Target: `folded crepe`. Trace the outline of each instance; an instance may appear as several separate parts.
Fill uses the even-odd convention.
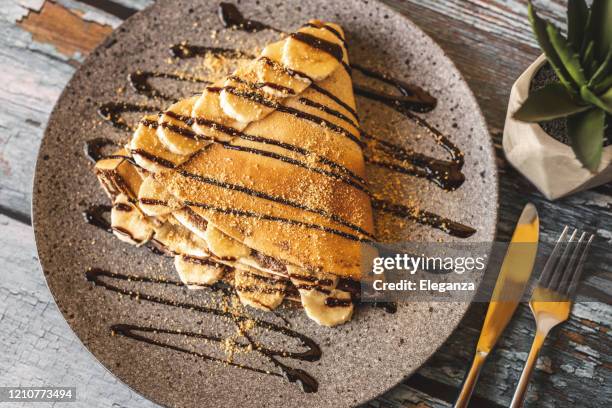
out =
[[[175,265],[182,280],[193,289],[222,279],[232,284],[243,304],[271,311],[287,299],[301,303],[309,317],[323,325],[332,326],[350,320],[363,265],[372,255],[373,223],[372,210],[365,180],[365,168],[349,65],[343,30],[338,25],[314,20],[281,41],[268,45],[259,57],[239,68],[230,76],[206,88],[201,95],[176,102],[157,117],[144,117],[126,148],[96,163],[96,172],[114,204],[111,215],[113,230],[121,240],[139,245],[152,240],[175,256]]]

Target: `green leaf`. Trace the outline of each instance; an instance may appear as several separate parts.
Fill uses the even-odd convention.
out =
[[[519,109],[514,113],[513,117],[518,120],[525,122],[538,122],[545,121],[567,116],[572,114],[592,108],[588,105],[578,105],[573,99],[564,86],[559,83],[553,83],[530,93],[527,99]]]
[[[589,67],[593,64],[594,58],[594,51],[595,45],[593,41],[590,41],[582,57],[582,63],[583,67]]]
[[[600,82],[599,83],[594,85],[594,90],[596,94],[600,94],[605,92],[612,87],[612,74],[606,77]]]
[[[588,47],[592,42],[594,47],[592,31],[593,17],[591,8],[589,10],[585,30],[583,36],[583,40],[581,48],[581,54],[584,62],[586,52]]]
[[[547,22],[546,27],[550,42],[553,46],[563,65],[575,83],[581,86],[587,83],[580,61],[578,53],[574,51],[561,34],[558,28]]]
[[[569,0],[568,3],[567,15],[568,33],[568,41],[573,47],[575,49],[579,50],[582,44],[584,36],[584,30],[585,30],[588,18],[589,10],[585,0]]]
[[[612,87],[606,91],[606,92],[599,96],[599,98],[602,102],[602,103],[608,107],[607,112],[612,115],[611,109],[612,111]]]
[[[605,123],[605,112],[599,109],[592,109],[587,111],[575,114],[567,118],[567,135],[571,142],[571,146],[579,161],[588,169],[592,172],[596,171],[601,160],[603,146]]]
[[[607,55],[605,59],[600,65],[594,73],[591,78],[589,82],[589,86],[593,84],[596,84],[602,80],[608,75],[612,76],[612,72],[610,72],[612,67],[612,47]]]
[[[596,44],[596,55],[599,60],[603,61],[609,51],[612,47],[612,0],[594,0],[591,9],[592,20],[589,29]]]
[[[545,54],[549,63],[555,72],[560,82],[572,93],[576,93],[579,88],[571,81],[571,77],[566,70],[563,65],[560,58],[554,48],[549,39],[546,28],[546,22],[538,16],[531,2],[528,2],[528,15],[536,38],[542,50]]]
[[[599,97],[594,93],[586,86],[582,86],[580,90],[580,94],[583,100],[592,104],[609,113],[612,113],[612,103],[607,103],[601,98],[611,92],[609,91],[600,97]]]

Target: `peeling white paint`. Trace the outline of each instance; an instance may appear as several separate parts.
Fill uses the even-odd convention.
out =
[[[32,228],[0,215],[2,230],[0,237],[0,257],[3,261],[3,266],[0,270],[0,349],[2,353],[0,360],[0,384],[6,386],[77,386],[78,406],[98,408],[109,407],[113,403],[134,408],[152,408],[156,405],[139,396],[108,373],[80,343],[63,318],[52,299],[35,258]]]

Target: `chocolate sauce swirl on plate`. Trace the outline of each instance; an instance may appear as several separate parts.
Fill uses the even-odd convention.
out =
[[[234,49],[219,47],[215,47],[196,45],[192,45],[186,42],[179,42],[181,43],[174,44],[170,46],[170,56],[181,59],[187,59],[206,56],[207,54],[235,59],[246,58],[255,58],[252,54],[242,51]]]
[[[107,146],[118,146],[115,142],[107,138],[95,138],[86,141],[84,145],[84,151],[85,155],[91,162],[95,164],[100,160],[104,158],[108,157],[108,155],[103,155],[102,150]]]
[[[270,29],[277,32],[282,32],[282,31],[261,22],[245,18],[238,8],[233,3],[220,2],[218,10],[218,16],[224,27],[236,29],[248,32],[255,32],[267,29]]]
[[[166,73],[158,72],[137,70],[128,75],[128,81],[133,90],[138,93],[146,96],[150,98],[159,98],[167,100],[175,101],[178,99],[174,96],[165,94],[165,93],[155,88],[150,82],[151,79],[158,78],[167,79],[182,82],[190,82],[195,83],[210,84],[210,81],[205,79],[185,74]]]
[[[134,127],[129,125],[123,116],[126,113],[155,113],[160,111],[159,107],[152,105],[148,105],[126,102],[107,102],[101,105],[98,109],[98,114],[104,119],[110,123],[116,128],[121,130],[130,132],[134,130]]]
[[[280,361],[279,357],[286,359],[311,362],[318,361],[322,354],[321,349],[315,341],[307,336],[289,328],[266,321],[252,318],[251,316],[193,303],[177,301],[161,295],[152,295],[145,292],[137,291],[122,287],[121,283],[136,283],[144,285],[152,284],[166,288],[171,287],[180,287],[184,285],[177,281],[145,276],[113,273],[97,268],[92,268],[85,273],[86,279],[98,287],[136,299],[166,306],[217,317],[230,321],[237,326],[245,321],[251,321],[256,329],[275,333],[299,342],[302,351],[296,351],[280,349],[272,349],[253,338],[250,334],[245,332],[242,337],[247,341],[250,349],[264,358],[277,368],[278,372],[269,371],[210,356],[204,353],[159,340],[154,337],[160,334],[167,334],[209,341],[220,345],[224,339],[219,336],[183,331],[170,330],[165,328],[142,326],[126,324],[113,324],[110,329],[117,334],[138,341],[183,353],[189,354],[208,361],[219,362],[239,369],[286,378],[289,382],[299,384],[304,392],[309,393],[318,391],[318,382],[304,370],[293,368]],[[222,286],[216,285],[208,287],[214,291],[225,290]]]

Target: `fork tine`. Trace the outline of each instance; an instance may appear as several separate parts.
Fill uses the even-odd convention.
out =
[[[553,271],[550,281],[546,287],[553,290],[558,290],[564,270],[567,264],[567,260],[573,245],[574,240],[578,231],[579,230],[575,229],[564,246],[563,251],[557,262]]]
[[[579,260],[576,268],[571,279],[571,281],[568,288],[567,293],[570,299],[573,298],[577,288],[584,266],[586,262],[586,256],[590,248],[591,244],[594,239],[595,235],[591,234],[585,245]]]
[[[555,245],[546,262],[538,280],[538,285],[546,287],[552,277],[552,273],[559,259],[559,255],[562,250],[569,227],[565,226],[562,232],[557,240]]]
[[[540,275],[538,282],[541,286],[547,287],[550,280],[552,276],[552,273],[559,259],[558,255],[562,248],[564,243],[565,238],[570,227],[565,226],[557,241],[557,242],[546,263]]]
[[[580,257],[583,250],[584,245],[587,234],[586,232],[582,232],[579,239],[575,242],[568,243],[568,250],[571,246],[571,256],[569,260],[563,268],[562,273],[559,273],[560,279],[557,286],[558,290],[561,294],[569,294],[568,290],[574,273],[576,269],[576,265]]]

